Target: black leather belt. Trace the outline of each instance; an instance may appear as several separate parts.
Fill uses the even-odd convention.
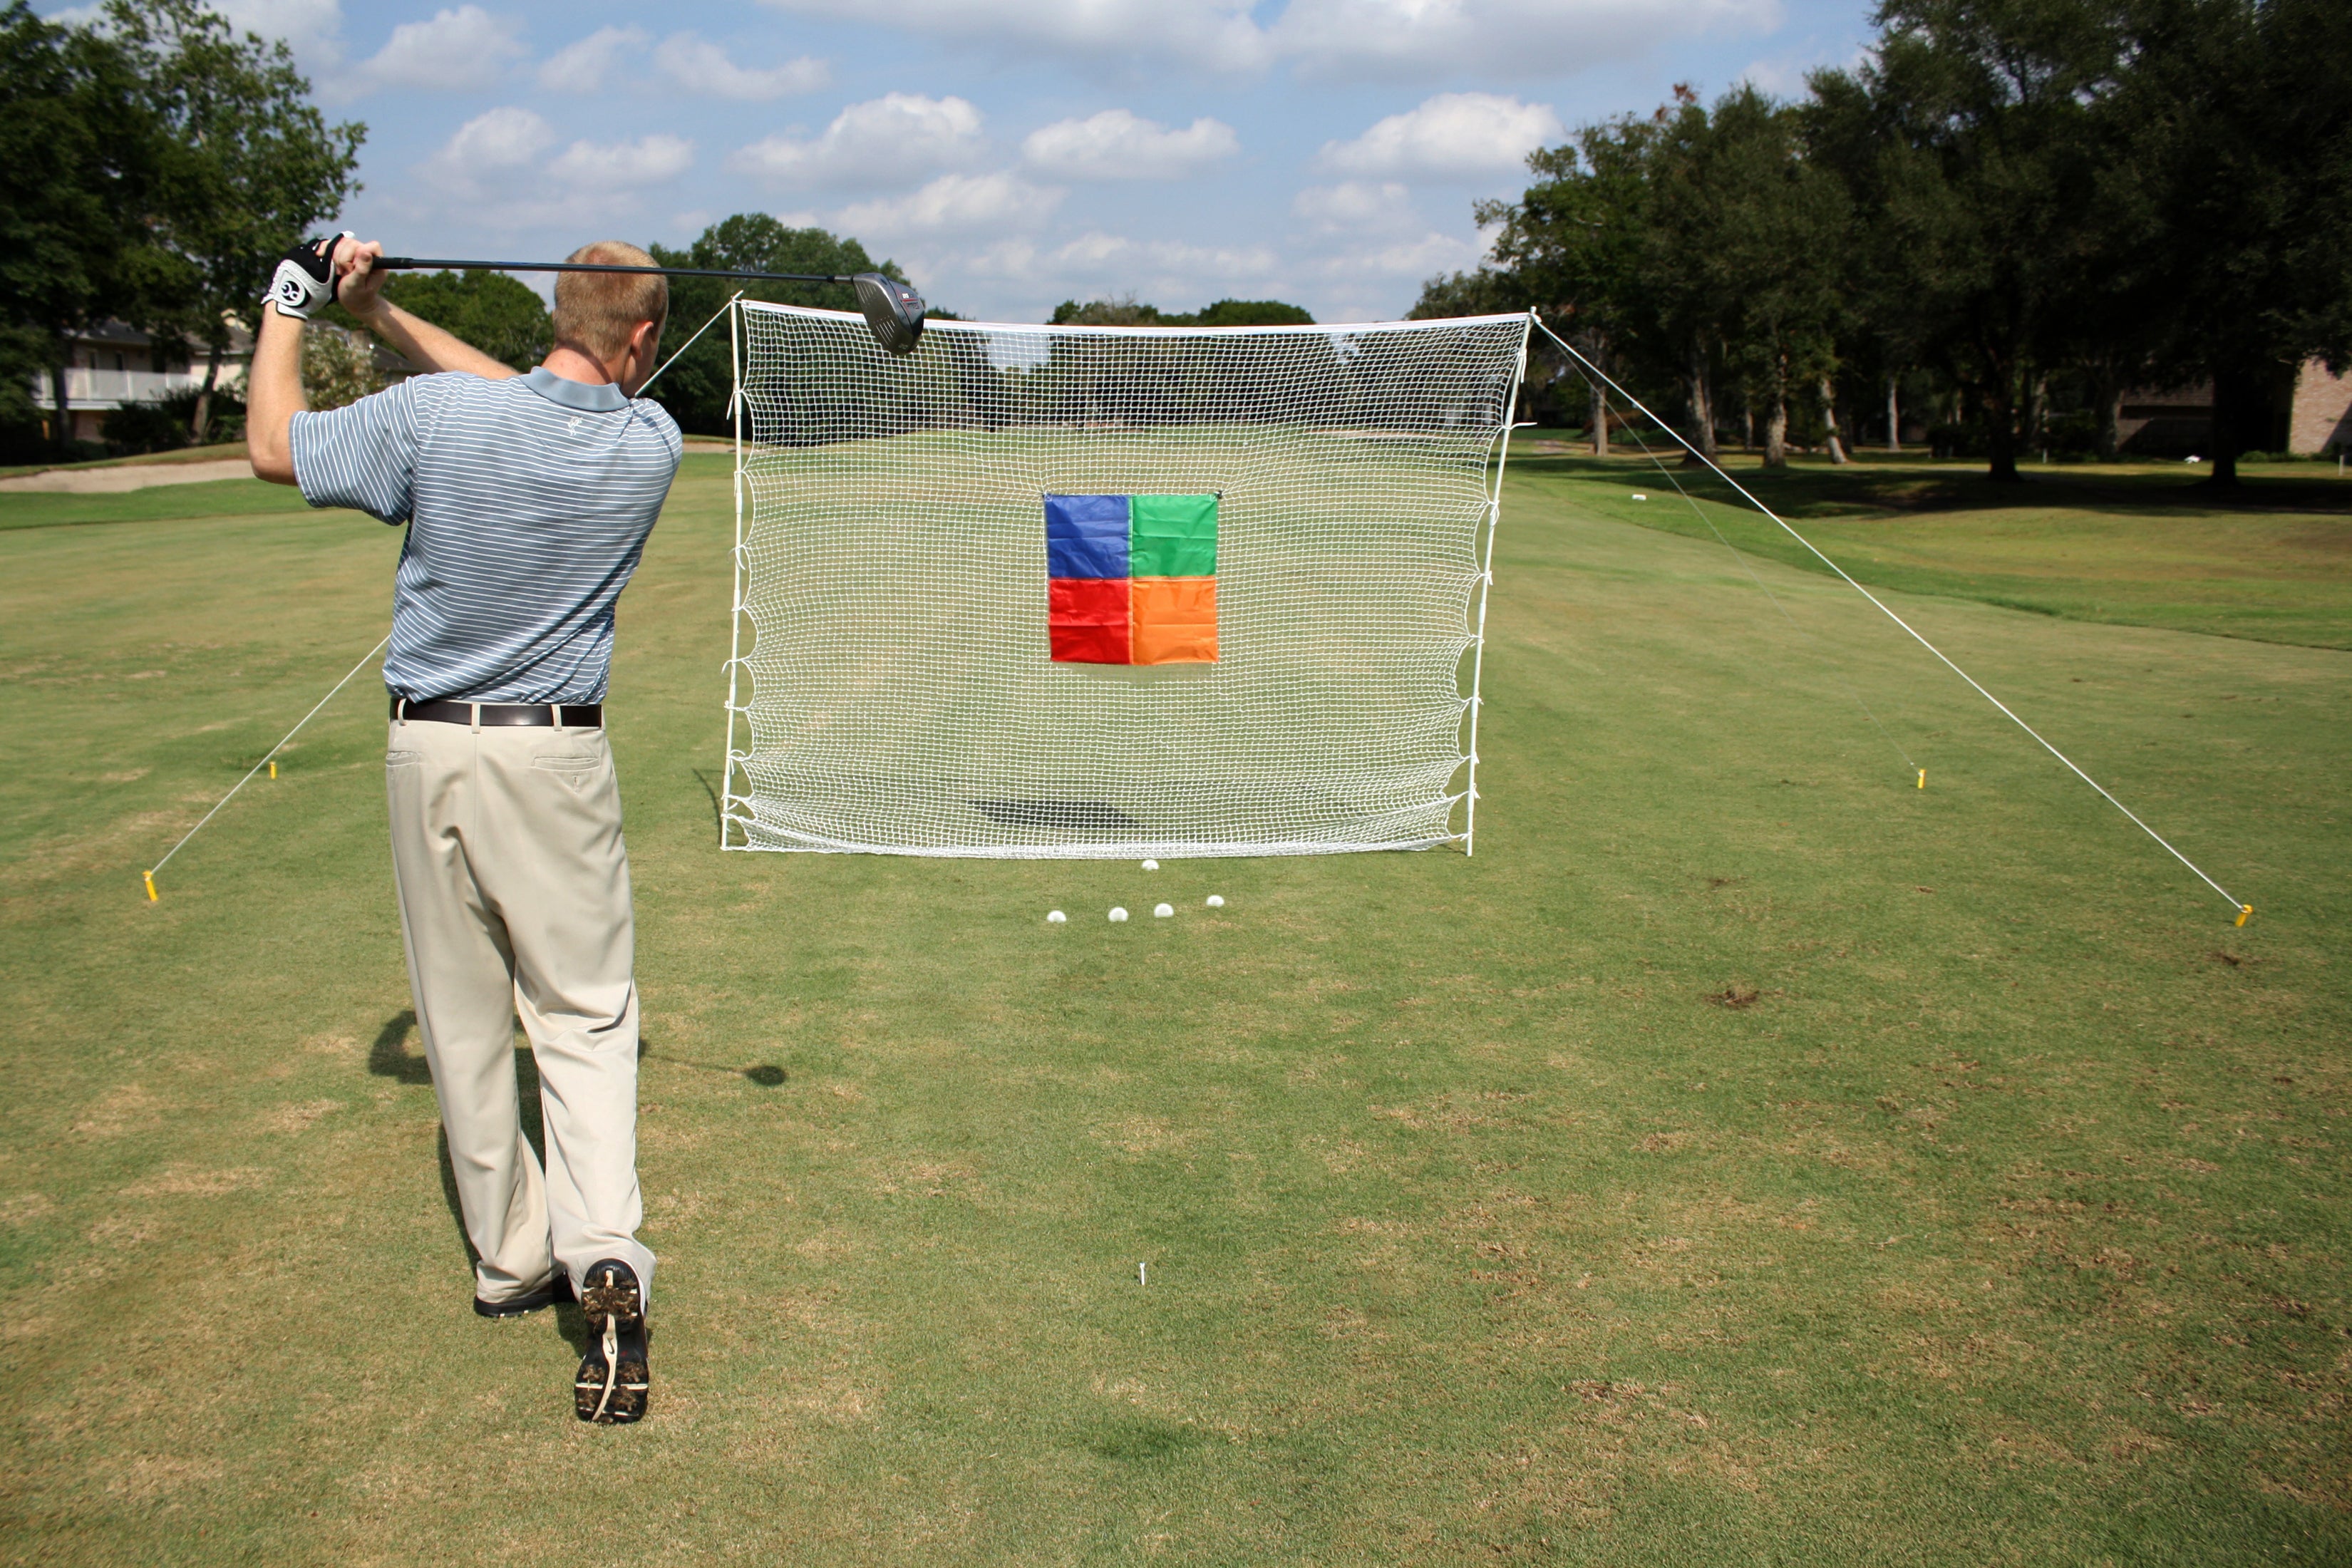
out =
[[[391,717],[395,721],[417,721],[498,727],[530,726],[597,728],[602,726],[602,704],[567,705],[499,703],[476,704],[448,700],[415,701],[394,697],[391,702]]]

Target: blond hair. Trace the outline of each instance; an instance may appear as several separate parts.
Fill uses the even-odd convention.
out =
[[[555,342],[582,351],[602,363],[616,358],[627,346],[638,322],[655,322],[656,340],[666,321],[668,303],[667,279],[659,274],[563,273],[556,283],[552,326]],[[568,262],[645,266],[656,264],[646,251],[625,242],[604,239],[583,247],[565,258]]]

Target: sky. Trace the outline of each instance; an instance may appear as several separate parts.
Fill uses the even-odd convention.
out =
[[[1811,67],[1853,63],[1871,32],[1861,0],[675,0],[662,5],[524,0],[215,0],[236,26],[289,44],[331,119],[364,121],[360,192],[340,223],[400,254],[551,259],[594,237],[683,245],[716,218],[752,210],[850,236],[898,264],[934,304],[982,320],[1041,321],[1064,299],[1129,298],[1186,310],[1221,298],[1284,299],[1330,322],[1401,317],[1429,276],[1475,265],[1483,252],[1473,201],[1519,193],[1526,153],[1600,118],[1653,110],[1682,81],[1710,98],[1743,79],[1789,96]]]

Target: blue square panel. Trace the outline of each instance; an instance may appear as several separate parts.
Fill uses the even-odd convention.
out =
[[[1111,579],[1129,576],[1129,500],[1124,495],[1047,495],[1044,498],[1049,577],[1060,579]]]

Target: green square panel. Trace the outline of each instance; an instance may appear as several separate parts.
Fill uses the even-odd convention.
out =
[[[1216,574],[1217,495],[1136,495],[1129,498],[1130,518],[1129,573],[1136,577],[1212,576]]]

